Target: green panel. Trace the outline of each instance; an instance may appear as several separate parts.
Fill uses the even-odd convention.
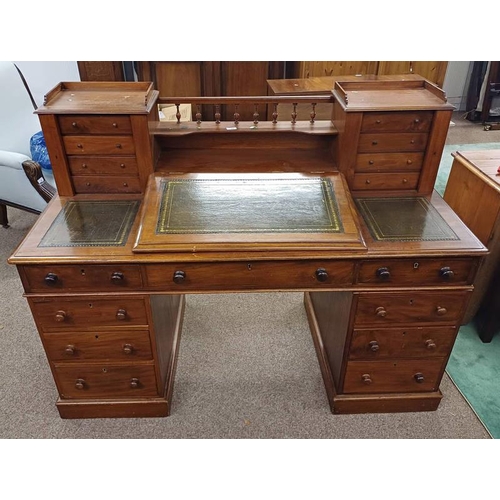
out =
[[[139,201],[69,201],[63,207],[49,229],[40,242],[39,247],[68,247],[121,246],[125,245],[139,205]]]
[[[378,241],[434,241],[459,240],[458,236],[426,198],[418,197],[411,197],[401,198],[395,197],[393,198],[357,198],[356,203],[366,223],[373,238]]]
[[[297,233],[342,233],[343,229],[330,179],[311,178],[307,179],[299,179],[175,179],[162,181],[161,201],[156,234],[252,233],[292,232]]]

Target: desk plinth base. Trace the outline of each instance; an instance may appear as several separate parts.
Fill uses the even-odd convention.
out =
[[[336,388],[318,320],[310,294],[306,292],[304,296],[304,302],[309,324],[317,355],[327,395],[332,413],[337,414],[382,413],[436,411],[442,398],[441,390],[428,393],[354,394],[339,394]]]

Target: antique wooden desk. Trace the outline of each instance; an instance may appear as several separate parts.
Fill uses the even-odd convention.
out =
[[[57,408],[63,418],[164,416],[169,414],[186,294],[286,290],[304,291],[304,301],[331,409],[336,413],[419,411],[436,409],[442,396],[438,388],[473,286],[476,271],[486,249],[433,189],[452,109],[439,89],[423,79],[394,78],[367,82],[337,81],[332,94],[320,96],[167,99],[159,96],[148,83],[62,83],[50,92],[38,112],[49,150],[59,192],[9,260],[17,266],[59,393]],[[196,122],[159,123],[156,103],[180,105],[183,101],[193,103]],[[241,123],[237,109],[241,102],[255,106],[254,121]],[[316,104],[329,102],[333,108],[331,120],[315,120]],[[221,123],[221,106],[234,108],[234,121]],[[259,105],[272,108],[271,121],[259,121]],[[312,107],[305,120],[297,116],[297,105],[307,103]],[[211,109],[210,122],[201,119]]]

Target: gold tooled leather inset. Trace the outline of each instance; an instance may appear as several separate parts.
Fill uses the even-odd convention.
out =
[[[161,199],[156,234],[253,233],[342,233],[343,229],[332,185],[330,180],[321,178],[253,179],[170,179],[162,181]]]
[[[40,242],[38,247],[70,247],[121,246],[125,245],[139,205],[139,201],[110,201],[104,200],[102,201],[68,201],[63,207]]]
[[[373,238],[378,241],[434,241],[459,240],[459,238],[435,208],[423,197],[396,197],[392,198],[359,198],[355,200]]]

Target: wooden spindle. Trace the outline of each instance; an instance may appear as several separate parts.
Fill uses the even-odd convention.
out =
[[[278,113],[278,103],[273,103],[273,110],[274,108],[272,115],[273,118],[272,123],[275,124],[277,123]]]
[[[312,103],[312,110],[310,114],[310,123],[314,125],[316,113],[315,111],[316,103]]]
[[[293,103],[293,110],[291,116],[291,123],[294,124],[296,123],[297,113],[296,109],[297,107],[297,103]]]
[[[220,106],[221,105],[217,104],[215,106],[215,122],[216,124],[220,124],[221,115],[220,110]]]
[[[238,104],[235,104],[234,121],[235,124],[237,125],[239,122],[240,115],[238,111]]]
[[[253,120],[254,124],[258,124],[259,118],[258,108],[258,104],[255,104],[254,107]]]
[[[201,107],[198,103],[197,108],[196,118],[197,124],[201,124],[201,117],[202,119],[201,111]]]
[[[180,109],[180,104],[175,104],[177,112],[176,110],[176,113],[177,123],[180,123],[181,116]]]

